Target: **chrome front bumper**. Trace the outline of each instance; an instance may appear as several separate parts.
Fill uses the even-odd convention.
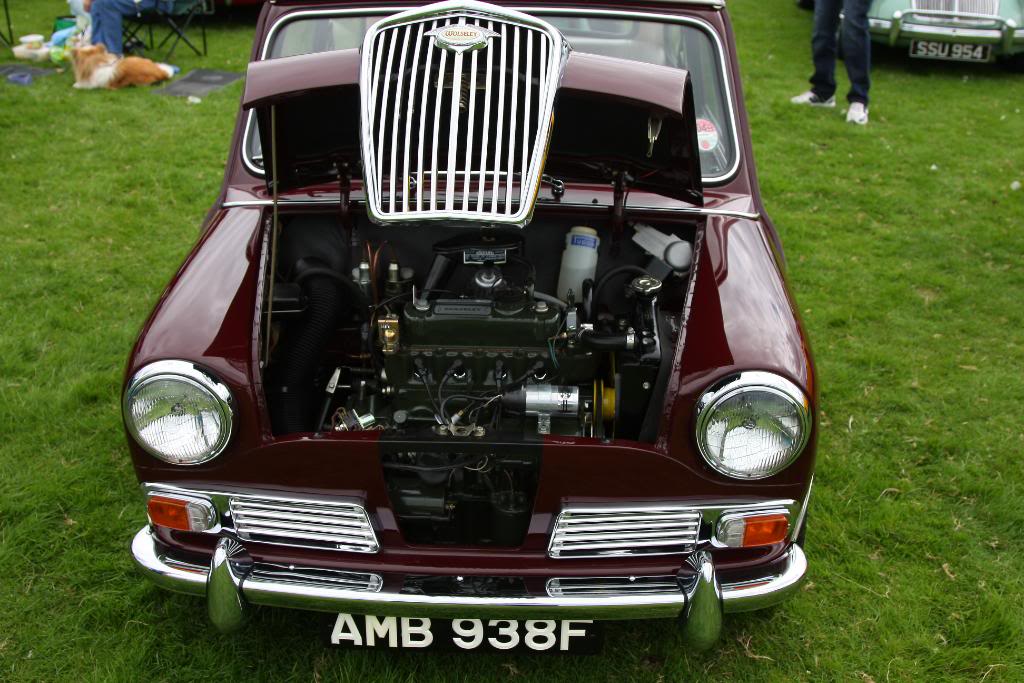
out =
[[[1024,48],[1024,31],[1013,19],[1005,19],[997,15],[959,15],[954,13],[928,10],[895,11],[890,19],[869,18],[869,29],[872,34],[892,46],[903,40],[917,39],[976,44],[992,44],[1000,54],[1007,54]],[[993,27],[980,28],[966,25],[960,26],[955,25],[957,20],[976,20],[989,22]]]
[[[509,596],[429,595],[398,592],[382,588],[382,581],[368,581],[362,589],[353,589],[336,580],[318,580],[289,567],[273,573],[256,569],[242,545],[230,538],[221,539],[208,567],[178,561],[162,553],[149,527],[142,528],[132,542],[133,557],[140,570],[157,585],[168,590],[207,597],[210,618],[221,631],[232,631],[243,624],[248,604],[316,611],[397,616],[451,618],[500,618],[617,620],[685,617],[684,632],[693,647],[710,647],[720,634],[722,613],[755,610],[781,602],[798,588],[808,566],[802,549],[795,542],[790,546],[777,573],[741,583],[719,583],[710,554],[701,550],[687,558],[694,574],[679,581],[679,592],[653,594],[633,593],[554,597],[535,595]]]

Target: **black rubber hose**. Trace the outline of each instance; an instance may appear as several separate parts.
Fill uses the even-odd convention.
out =
[[[582,345],[594,350],[611,352],[618,351],[632,350],[629,335],[624,334],[602,335],[591,333],[584,333],[578,338]]]
[[[343,303],[340,280],[328,275],[303,273],[302,286],[307,298],[307,308],[303,317],[290,329],[278,354],[273,387],[276,397],[270,403],[273,430],[277,435],[316,430],[320,427],[314,424],[317,412],[315,407],[316,395],[315,378],[331,336],[340,324],[342,312],[346,307]]]
[[[314,277],[327,277],[332,279],[346,289],[351,297],[350,306],[361,310],[369,305],[369,304],[364,294],[357,284],[350,278],[343,275],[327,267],[321,267],[312,266],[304,268],[295,278],[295,281],[301,285],[307,278]],[[302,263],[309,263],[305,261]]]
[[[592,302],[592,307],[596,307],[601,301],[600,297],[603,289],[612,278],[625,274],[648,275],[648,271],[641,267],[633,265],[624,265],[612,269],[603,274],[597,281],[593,289]],[[594,311],[587,312],[592,315]]]

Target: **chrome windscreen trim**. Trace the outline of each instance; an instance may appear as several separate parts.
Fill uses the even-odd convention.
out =
[[[742,149],[740,145],[735,100],[732,84],[730,64],[726,56],[722,38],[711,24],[701,18],[632,10],[600,10],[560,7],[512,6],[511,9],[540,16],[549,15],[582,16],[591,15],[595,16],[631,18],[695,26],[701,29],[711,37],[716,49],[732,134],[732,141],[735,152],[732,166],[725,172],[716,176],[701,177],[704,186],[721,184],[731,179],[737,173],[742,161]],[[279,17],[269,29],[260,54],[260,60],[266,59],[278,31],[286,24],[297,19],[321,16],[375,16],[398,12],[409,8],[400,6],[384,6],[377,8],[340,9],[326,10],[305,10],[290,12]],[[253,128],[255,112],[250,111],[246,122],[241,149],[244,164],[249,171],[258,177],[265,176],[264,171],[252,164],[247,154],[250,132]],[[692,0],[671,0],[682,5],[725,7],[725,2]]]

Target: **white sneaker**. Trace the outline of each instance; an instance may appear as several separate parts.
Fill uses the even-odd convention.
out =
[[[846,117],[846,122],[860,125],[866,125],[869,119],[867,106],[860,102],[852,102],[849,107]]]
[[[808,105],[816,107],[833,108],[836,106],[834,95],[826,100],[823,100],[812,91],[809,90],[791,98],[790,102],[794,104],[803,105]]]

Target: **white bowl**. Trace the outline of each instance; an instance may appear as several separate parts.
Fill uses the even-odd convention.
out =
[[[42,47],[44,42],[44,36],[39,34],[31,34],[20,37],[20,43],[30,49],[37,49]]]

